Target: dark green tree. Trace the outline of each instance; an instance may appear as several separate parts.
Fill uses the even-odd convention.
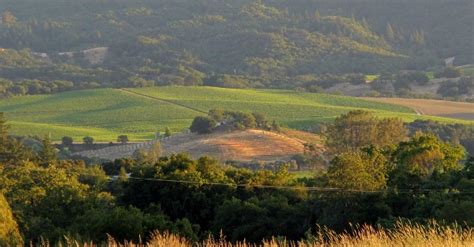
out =
[[[86,145],[93,145],[94,141],[93,137],[87,136],[83,138],[83,143]]]
[[[212,133],[216,126],[216,122],[215,120],[208,117],[205,117],[199,116],[194,119],[190,128],[191,132],[195,133],[204,134]]]
[[[56,162],[57,158],[57,151],[55,147],[52,143],[48,135],[47,135],[43,138],[42,143],[42,147],[41,151],[38,154],[38,160],[40,164],[46,166]]]
[[[117,142],[122,143],[120,144],[125,144],[129,142],[129,139],[127,135],[119,135],[117,138]]]
[[[61,143],[64,147],[71,147],[73,144],[73,138],[68,136],[64,136],[63,138],[62,136]]]

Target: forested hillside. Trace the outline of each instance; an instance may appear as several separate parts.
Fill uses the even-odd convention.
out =
[[[455,57],[454,65],[473,63],[472,1],[423,0],[419,1],[362,0],[358,1],[330,0],[255,1],[251,0],[144,0],[140,1],[112,0],[93,1],[89,0],[1,0],[0,49],[0,79],[0,93],[24,94],[46,93],[81,88],[162,85],[208,85],[230,87],[256,87],[293,88],[303,86],[309,82],[323,80],[330,84],[342,80],[326,76],[331,74],[354,80],[354,75],[394,72],[404,69],[427,70],[443,65],[446,57]]]

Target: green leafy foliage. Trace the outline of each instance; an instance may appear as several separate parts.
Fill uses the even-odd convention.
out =
[[[350,151],[356,151],[364,147],[372,145],[380,147],[397,144],[405,138],[407,134],[407,130],[404,125],[401,119],[393,118],[378,119],[370,112],[359,110],[352,111],[337,118],[333,124],[329,125],[327,133],[326,145],[331,152],[340,153]]]
[[[460,146],[442,142],[433,135],[427,135],[417,134],[409,141],[405,142],[401,142],[394,154],[396,161],[395,173],[393,182],[399,187],[404,188],[410,188],[415,187],[421,181],[427,180],[431,176],[434,174],[444,174],[461,169],[459,162],[461,160],[465,157],[465,150]]]
[[[193,121],[190,127],[191,132],[196,133],[203,134],[207,134],[212,133],[216,126],[216,122],[212,119],[208,117],[197,116]]]
[[[14,218],[10,207],[7,201],[4,196],[0,192],[0,245],[5,246],[18,246],[23,245],[23,240],[20,234],[18,226]]]
[[[341,188],[359,190],[365,190],[369,191],[382,189],[386,187],[388,176],[387,176],[389,164],[387,158],[380,151],[373,147],[357,152],[349,152],[343,153],[335,157],[331,162],[331,164],[328,170],[329,185],[337,188]]]

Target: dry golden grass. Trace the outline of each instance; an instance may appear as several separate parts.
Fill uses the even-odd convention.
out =
[[[458,225],[448,226],[442,226],[434,222],[428,226],[424,226],[416,224],[408,224],[398,223],[394,230],[378,230],[368,226],[357,227],[353,234],[346,233],[338,234],[330,230],[323,228],[318,231],[312,238],[302,241],[296,242],[292,242],[280,239],[271,239],[258,244],[252,244],[245,241],[234,243],[227,242],[224,237],[217,239],[209,239],[199,243],[193,243],[181,237],[172,234],[155,232],[147,243],[136,243],[128,242],[120,243],[111,238],[106,245],[96,245],[92,243],[86,244],[80,244],[74,241],[68,241],[61,246],[76,246],[93,247],[98,246],[121,247],[208,247],[256,247],[258,246],[267,247],[337,247],[341,246],[348,247],[357,247],[361,246],[380,247],[390,246],[395,247],[404,247],[408,246],[419,247],[470,247],[474,246],[474,230],[470,228],[461,229]],[[50,245],[43,245],[46,247]]]
[[[174,135],[161,141],[161,145],[163,149],[163,155],[168,156],[172,154],[183,153],[189,154],[193,158],[197,159],[203,156],[210,156],[218,159],[222,161],[231,160],[247,162],[253,161],[272,162],[282,160],[287,160],[296,154],[300,154],[304,152],[304,141],[296,137],[274,132],[252,129],[242,131],[220,131],[209,134],[202,135],[191,133],[184,133]],[[137,148],[150,149],[152,142],[141,145],[138,143],[130,144],[129,148],[118,146],[108,147],[93,151],[80,152],[76,154],[88,157],[95,157],[112,160],[125,157],[130,157]],[[308,133],[307,136],[312,134]]]
[[[288,159],[296,154],[300,154],[304,152],[304,141],[282,134],[266,131],[250,129],[243,131],[217,132],[205,135],[189,134],[178,135],[174,136],[169,139],[162,142],[165,155],[176,153],[186,153],[195,158],[198,158],[204,155],[212,156],[221,160],[234,160],[247,162],[250,161],[261,161],[268,162]]]
[[[286,128],[282,130],[283,134],[291,138],[294,138],[300,140],[305,143],[309,143],[314,144],[321,148],[323,148],[324,141],[321,137],[320,135],[315,134],[308,132]]]
[[[367,100],[385,103],[395,104],[409,107],[415,110],[418,114],[423,115],[439,116],[462,119],[469,120],[474,120],[474,103],[460,102],[446,101],[442,100],[420,99],[393,98],[367,98],[367,97],[363,99]]]

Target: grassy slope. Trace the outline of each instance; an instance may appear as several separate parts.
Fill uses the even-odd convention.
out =
[[[470,65],[468,66],[464,66],[462,69],[464,75],[467,76],[474,76],[474,65]]]
[[[179,131],[188,127],[195,116],[200,115],[212,108],[220,108],[247,111],[265,112],[269,117],[293,128],[304,128],[313,123],[329,121],[339,115],[355,108],[374,110],[378,116],[397,116],[409,121],[421,117],[414,114],[412,110],[404,107],[367,101],[349,97],[320,94],[313,94],[282,90],[228,89],[204,87],[158,87],[156,88],[130,89],[124,90],[104,89],[77,91],[51,95],[15,97],[0,101],[0,111],[6,112],[7,117],[10,121],[13,133],[21,135],[40,135],[51,134],[52,138],[57,140],[66,135],[72,136],[77,140],[86,135],[90,135],[100,141],[114,141],[118,134],[127,134],[131,140],[142,140],[152,138],[155,131],[163,131],[168,125],[173,131]],[[447,119],[430,117],[421,118],[432,118],[444,121],[456,121]]]

